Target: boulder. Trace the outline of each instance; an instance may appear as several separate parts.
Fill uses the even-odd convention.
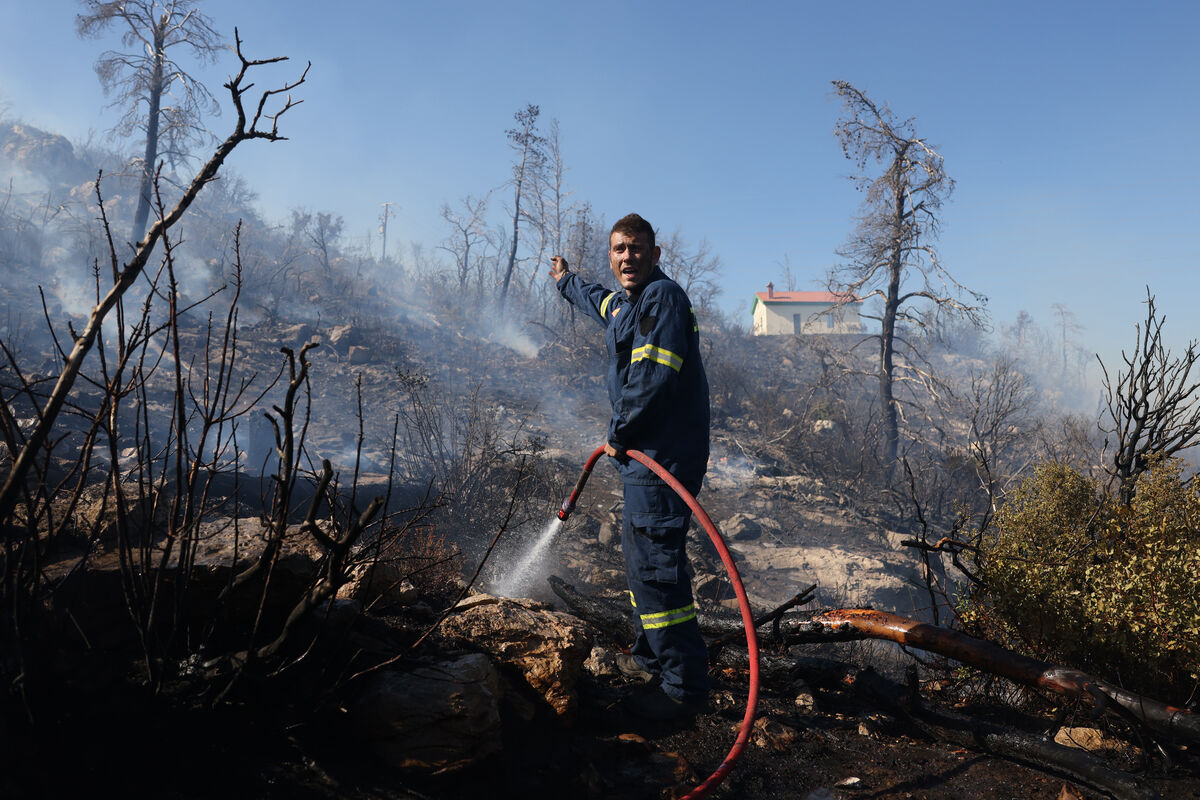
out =
[[[763,526],[757,518],[743,513],[735,513],[721,526],[721,530],[726,538],[732,541],[752,541],[760,538],[763,532]]]
[[[765,537],[773,542],[778,542],[782,534],[782,527],[773,518],[738,512],[732,515],[719,528],[728,541],[753,541]]]
[[[339,598],[354,599],[366,606],[407,606],[418,600],[418,590],[396,563],[387,561],[374,561],[358,565],[351,569],[348,581],[336,592]]]
[[[606,547],[616,546],[620,540],[621,527],[619,522],[615,523],[610,520],[606,520],[600,523],[597,536],[599,544]]]
[[[706,601],[714,603],[736,597],[732,583],[726,578],[710,573],[698,573],[693,580],[693,592],[696,599],[702,601]]]
[[[464,601],[460,609],[442,622],[441,631],[448,636],[464,640],[472,647],[482,650],[536,693],[559,716],[570,714],[576,705],[575,686],[584,663],[591,651],[591,639],[584,622],[571,615],[555,611],[543,604],[528,600],[494,598],[487,595],[477,595]]]
[[[327,342],[340,354],[346,355],[350,347],[356,345],[361,345],[364,340],[363,334],[351,324],[333,325],[324,336]]]
[[[69,552],[52,555],[44,568],[45,577],[53,584],[58,607],[71,609],[73,622],[96,647],[114,646],[133,635],[124,587],[123,568],[141,572],[160,569],[166,586],[175,587],[180,577],[179,560],[185,544],[177,539],[167,552],[166,537],[159,536],[144,550],[134,547],[132,563],[122,567],[122,556],[114,542],[98,541],[91,551],[80,553]],[[182,617],[194,621],[207,621],[217,607],[217,599],[236,574],[261,557],[267,542],[267,530],[259,518],[220,519],[201,523],[194,536],[187,539],[188,564],[186,604],[178,610]],[[290,526],[271,572],[271,588],[264,611],[268,618],[281,619],[317,578],[323,550],[308,533],[301,533],[298,526]],[[261,581],[230,596],[221,608],[223,615],[258,614]],[[80,513],[94,513],[91,505]]]
[[[349,710],[354,728],[369,750],[389,764],[398,768],[440,772],[464,767],[500,752],[502,748],[502,729],[499,708],[500,680],[493,665],[485,655],[472,653],[422,665],[407,671],[382,671],[370,677],[363,692]]]
[[[312,326],[306,323],[297,323],[282,327],[278,332],[279,341],[282,345],[290,347],[297,350],[312,339],[314,332]]]

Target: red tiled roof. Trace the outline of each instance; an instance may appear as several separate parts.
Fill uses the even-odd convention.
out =
[[[850,297],[826,291],[792,291],[788,292],[776,291],[769,297],[766,291],[756,292],[756,298],[765,303],[789,302],[833,304],[839,302],[860,302],[857,297]]]

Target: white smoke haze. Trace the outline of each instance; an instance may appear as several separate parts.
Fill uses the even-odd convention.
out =
[[[385,473],[390,466],[393,419],[402,416],[397,466],[401,482],[452,489],[444,518],[475,546],[494,532],[494,518],[471,518],[470,504],[481,504],[493,512],[504,507],[513,474],[503,469],[479,472],[482,489],[463,480],[464,469],[502,451],[512,466],[525,438],[541,438],[543,460],[566,465],[557,479],[568,482],[605,437],[608,413],[600,330],[584,318],[568,324],[544,265],[522,264],[504,305],[497,300],[505,252],[501,245],[486,244],[477,269],[461,284],[437,248],[396,246],[387,263],[341,238],[324,253],[292,220],[270,221],[226,192],[237,180],[206,186],[213,193],[202,213],[186,217],[173,256],[183,302],[195,301],[232,279],[234,225],[243,218],[241,251],[244,282],[238,320],[238,337],[253,354],[240,363],[237,381],[257,372],[261,384],[282,365],[281,344],[297,350],[314,335],[323,345],[310,353],[313,404],[305,409],[311,459],[329,458],[339,473]],[[749,443],[768,436],[778,447],[742,450],[715,438],[707,483],[723,490],[747,486],[774,470],[795,470],[804,446],[830,446],[858,431],[853,415],[867,413],[870,387],[827,416],[815,417],[808,393],[818,367],[795,342],[757,340],[722,328],[719,320],[705,326],[705,340],[731,375],[709,378],[734,384],[721,425],[742,426]],[[907,331],[921,340],[940,378],[957,387],[988,380],[999,358],[1006,355],[1033,385],[1027,417],[1077,408],[1095,414],[1095,371],[1080,358],[1079,331],[1029,319],[995,334],[943,326],[935,334]],[[39,262],[21,265],[46,285],[49,297],[67,314],[85,318],[96,301],[92,264],[107,270],[107,246],[91,196],[40,228]],[[133,196],[127,178],[106,179],[103,187],[114,241],[123,254]],[[523,498],[523,514],[531,520],[512,541],[533,545],[561,499],[547,481],[535,497]],[[238,447],[252,468],[271,460],[273,444],[256,412],[239,420]],[[82,181],[66,184],[10,169],[29,210],[37,192],[85,194]],[[223,320],[227,291],[181,319],[181,326],[203,326],[209,313]],[[576,267],[606,281],[601,232]],[[419,402],[399,387],[400,374],[425,374],[431,387]],[[760,364],[774,364],[776,351],[798,362],[787,382],[778,383]],[[363,442],[359,450],[353,381],[364,375]],[[954,421],[943,426],[945,450],[959,448],[970,431]],[[144,280],[127,299],[127,309],[137,308],[149,289]],[[281,385],[262,400],[264,409],[282,401]],[[525,550],[498,556],[497,566],[511,565]],[[333,328],[348,327],[346,343],[334,344]],[[111,351],[115,332],[111,318],[103,331]],[[155,305],[153,322],[165,321],[165,306]],[[828,423],[830,431],[813,430],[813,419]],[[553,362],[570,358],[568,370]],[[223,463],[232,462],[226,441]],[[17,324],[10,307],[8,329]],[[792,427],[806,435],[784,435]]]
[[[484,327],[483,340],[495,344],[506,347],[524,358],[533,358],[537,356],[539,349],[539,345],[529,333],[504,315],[497,314],[493,317],[495,324],[490,330]]]

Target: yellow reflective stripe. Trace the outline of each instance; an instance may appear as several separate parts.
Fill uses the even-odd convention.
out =
[[[655,629],[667,627],[682,623],[696,618],[696,607],[694,603],[683,607],[669,611],[639,615],[644,629]]]
[[[693,307],[690,309],[691,311],[693,322],[693,331],[698,333],[698,321]]]
[[[603,298],[600,308],[600,313],[601,317],[606,316],[608,307],[612,299],[616,296],[616,292],[611,292]]]
[[[633,350],[632,354],[631,363],[635,363],[640,360],[648,359],[669,367],[679,373],[683,364],[683,359],[670,351],[651,345],[645,345]]]
[[[636,599],[632,591],[628,591],[631,604],[635,609],[637,606]]]

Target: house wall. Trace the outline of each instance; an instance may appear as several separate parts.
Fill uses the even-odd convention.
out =
[[[753,335],[791,335],[796,333],[793,315],[799,314],[801,322],[800,332],[806,334],[835,334],[858,333],[863,329],[858,312],[860,304],[854,303],[844,306],[832,315],[821,316],[821,312],[830,307],[826,303],[778,302],[764,302],[760,300],[754,304]]]

